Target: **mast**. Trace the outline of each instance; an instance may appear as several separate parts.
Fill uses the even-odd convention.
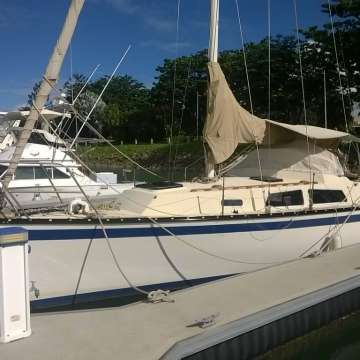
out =
[[[209,44],[208,57],[210,62],[218,62],[218,41],[219,19],[219,0],[210,0],[211,4],[210,5],[210,25]]]
[[[323,127],[327,128],[328,126],[328,121],[327,104],[327,87],[326,76],[326,72],[325,69],[323,74],[324,76],[324,116],[325,126]]]
[[[58,80],[63,61],[68,49],[71,39],[76,27],[77,22],[85,0],[72,0],[62,30],[49,61],[38,92],[32,105],[29,115],[19,136],[16,145],[14,153],[10,161],[8,169],[2,181],[2,192],[0,196],[0,205],[3,206],[4,200],[4,192],[7,188],[15,173],[18,164],[22,156],[25,147],[42,110],[49,95]]]
[[[218,41],[219,19],[219,0],[210,0],[210,22],[209,41],[209,45],[208,56],[209,62],[218,63]],[[210,178],[215,177],[215,164],[212,153],[209,147],[204,143],[205,166],[206,176]],[[209,111],[209,104],[208,109]]]

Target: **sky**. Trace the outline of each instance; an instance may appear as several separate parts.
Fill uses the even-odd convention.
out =
[[[86,0],[71,46],[72,57],[69,51],[64,63],[60,80],[60,86],[71,75],[71,62],[73,72],[88,75],[97,64],[102,64],[95,76],[110,74],[128,46],[131,45],[131,49],[119,69],[117,75],[129,74],[150,87],[154,81],[157,66],[161,65],[164,59],[193,53],[206,48],[208,44],[209,0],[180,0],[180,12],[178,41],[176,31],[178,0]],[[35,82],[41,78],[64,21],[70,0],[0,0],[0,111],[9,111],[25,104]],[[259,41],[268,35],[268,0],[238,0],[244,34],[246,41]],[[219,42],[220,50],[240,48],[240,39],[236,7],[236,0],[220,0]],[[271,34],[294,34],[295,22],[293,0],[271,0]],[[321,4],[325,0],[297,0],[299,24],[300,28],[316,25],[320,26],[329,20],[328,15],[321,13]]]

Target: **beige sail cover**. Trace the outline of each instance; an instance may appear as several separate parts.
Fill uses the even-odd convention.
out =
[[[289,143],[301,139],[306,145],[306,138],[325,149],[336,148],[340,142],[350,137],[349,133],[307,125],[293,125],[266,119],[262,119],[250,113],[239,104],[233,94],[218,63],[210,62],[208,66],[209,68],[210,81],[208,99],[208,112],[204,130],[204,139],[210,148],[213,160],[216,165],[225,161],[232,155],[239,144],[247,144],[256,143],[260,145],[276,145]]]
[[[251,114],[239,105],[228,85],[224,75],[218,63],[210,62],[208,66],[209,70],[210,80],[208,99],[208,112],[206,122],[204,129],[204,138],[211,150],[216,164],[223,162],[231,156],[239,144],[257,143],[261,143],[264,136],[266,125],[265,121]]]
[[[242,161],[227,172],[228,176],[268,176],[282,178],[293,178],[305,180],[309,180],[309,174],[324,175],[344,176],[344,171],[337,155],[326,149],[320,146],[313,144],[308,148],[305,141],[301,138],[286,144],[276,145],[269,147],[260,147],[258,151],[255,150],[249,153]],[[261,173],[259,167],[259,158],[261,165]]]

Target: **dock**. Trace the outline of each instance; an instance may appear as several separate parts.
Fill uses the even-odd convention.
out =
[[[298,260],[244,275],[235,276],[173,293],[172,298],[175,302],[153,303],[141,302],[117,308],[113,308],[56,313],[32,314],[31,318],[32,336],[15,342],[0,345],[0,360],[25,359],[29,360],[56,359],[62,360],[97,359],[105,360],[122,359],[195,359],[247,359],[266,352],[287,341],[327,324],[336,319],[360,309],[360,245],[354,245],[315,257]]]

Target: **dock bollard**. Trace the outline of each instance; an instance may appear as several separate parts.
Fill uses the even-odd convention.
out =
[[[26,337],[30,336],[31,332],[30,321],[29,277],[28,262],[28,234],[25,229],[18,227],[9,227],[7,228],[0,228],[0,343],[6,343]]]

